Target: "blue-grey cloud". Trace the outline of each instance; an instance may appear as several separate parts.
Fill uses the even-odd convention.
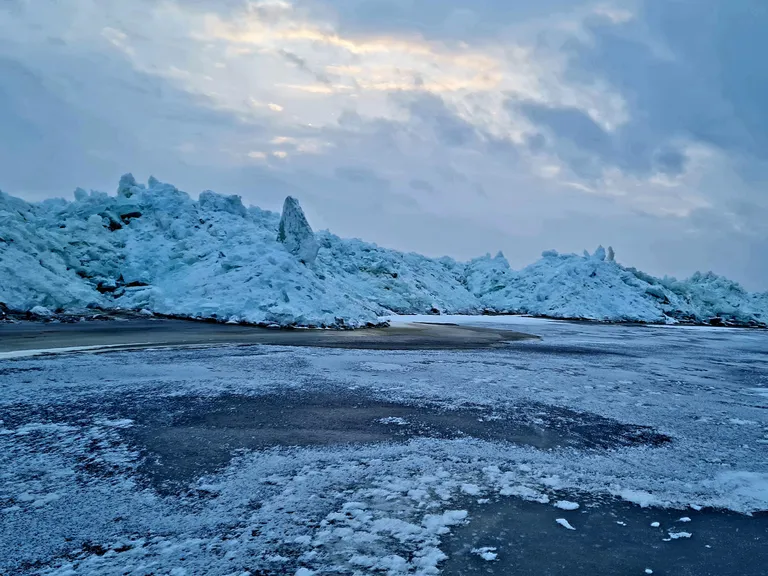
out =
[[[419,33],[430,38],[453,39],[462,40],[471,37],[495,35],[506,27],[529,19],[547,16],[554,12],[572,9],[573,0],[543,0],[536,2],[525,0],[475,0],[471,2],[463,0],[303,0],[298,4],[317,13],[332,10],[339,21],[341,30],[352,33]]]
[[[477,141],[478,134],[476,128],[469,122],[461,118],[453,111],[449,109],[442,98],[433,94],[411,93],[404,92],[392,96],[410,112],[412,119],[425,129],[431,131],[437,141],[447,146],[455,147],[468,145]]]
[[[662,172],[673,175],[685,170],[686,159],[682,144],[693,142],[715,146],[729,153],[754,157],[759,160],[768,159],[768,118],[764,104],[768,99],[768,63],[757,55],[768,52],[768,37],[759,31],[768,28],[768,5],[758,0],[725,3],[714,0],[701,1],[645,2],[636,17],[620,25],[596,21],[587,24],[590,34],[588,42],[572,42],[572,58],[567,77],[583,83],[603,79],[618,90],[627,103],[629,120],[614,131],[608,132],[580,109],[548,107],[540,104],[511,101],[509,106],[517,107],[549,135],[551,148],[570,162],[580,174],[594,176],[606,165],[637,173]]]
[[[73,176],[82,177],[87,173],[90,179],[100,180],[110,178],[123,162],[135,154],[137,144],[133,134],[126,134],[114,141],[114,134],[95,117],[60,97],[40,76],[22,65],[5,58],[0,58],[0,122],[3,131],[0,137],[0,186],[14,192],[35,192],[44,194],[61,193],[62,182],[74,182]],[[107,156],[98,153],[106,149],[111,151]]]

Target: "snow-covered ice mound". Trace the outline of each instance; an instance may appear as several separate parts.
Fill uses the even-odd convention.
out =
[[[768,294],[752,295],[735,283],[713,274],[696,274],[690,280],[658,279],[615,263],[612,250],[581,256],[544,252],[542,259],[521,271],[512,271],[501,253],[461,264],[450,258],[437,259],[385,249],[363,241],[342,239],[328,232],[313,233],[296,199],[287,198],[281,214],[244,206],[239,197],[203,192],[197,201],[172,186],[151,178],[145,187],[128,174],[121,179],[116,196],[78,189],[72,202],[58,199],[32,204],[0,192],[0,305],[15,311],[75,312],[87,309],[145,309],[163,314],[283,326],[358,327],[376,323],[380,315],[426,313],[521,313],[554,317],[618,321],[669,322],[708,322],[715,318],[744,325],[762,325],[768,318]]]
[[[558,254],[554,251],[543,252],[541,259],[519,272],[512,271],[501,253],[494,258],[489,256],[471,261],[467,266],[466,277],[471,290],[482,300],[486,308],[501,313],[520,313],[557,318],[584,319],[607,321],[725,323],[744,325],[762,325],[768,320],[768,294],[749,294],[737,283],[711,273],[697,273],[684,282],[671,278],[659,279],[615,262],[612,249],[598,248],[593,255]]]
[[[429,312],[433,309],[479,312],[482,307],[460,282],[461,266],[450,260],[444,262],[388,250],[356,240],[346,241],[327,233],[314,235],[297,201],[288,198],[283,215],[243,205],[239,197],[203,192],[197,202],[174,187],[151,178],[147,188],[127,175],[120,180],[117,196],[77,190],[75,201],[49,200],[35,205],[0,193],[0,302],[12,310],[78,311],[87,308],[150,310],[161,314],[283,325],[357,327],[378,322],[379,315],[394,312]]]

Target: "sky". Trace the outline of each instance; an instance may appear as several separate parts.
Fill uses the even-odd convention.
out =
[[[204,189],[242,196],[244,203],[278,211],[286,194],[299,198],[313,227],[403,250],[465,259],[502,250],[514,268],[522,268],[548,249],[571,253],[612,244],[618,261],[656,275],[685,276],[708,269],[741,282],[750,290],[768,290],[768,3],[763,0],[665,0],[597,2],[566,0],[1,0],[0,5],[0,190],[26,199],[71,198],[75,187],[114,192],[120,175],[129,171],[142,181],[152,175],[195,196]]]

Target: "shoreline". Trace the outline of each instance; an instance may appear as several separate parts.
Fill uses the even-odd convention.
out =
[[[103,351],[162,347],[208,345],[249,345],[254,344],[330,348],[388,350],[459,350],[497,348],[508,342],[540,339],[536,335],[504,329],[414,322],[392,326],[342,330],[314,329],[272,329],[261,327],[172,319],[144,318],[130,318],[70,323],[56,323],[24,322],[0,324],[0,359],[69,351]]]
[[[100,310],[64,313],[53,313],[49,316],[42,316],[29,311],[21,312],[8,309],[0,304],[0,326],[19,323],[50,324],[72,324],[82,322],[103,322],[142,319],[170,320],[202,324],[224,325],[285,331],[298,330],[325,330],[338,332],[375,329],[388,327],[391,318],[409,318],[413,317],[434,319],[436,324],[445,325],[439,319],[449,317],[526,318],[580,324],[592,324],[613,326],[684,327],[723,328],[759,330],[768,330],[768,323],[739,323],[716,317],[706,321],[677,320],[673,323],[632,320],[603,320],[591,318],[561,317],[484,310],[476,314],[394,314],[390,316],[382,316],[379,323],[356,327],[344,326],[288,325],[253,323],[243,321],[233,322],[214,317],[198,317],[131,310]],[[422,323],[430,323],[425,319]]]

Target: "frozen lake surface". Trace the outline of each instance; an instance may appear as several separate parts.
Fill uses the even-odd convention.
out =
[[[430,349],[387,350],[283,345],[174,336],[120,343],[139,347],[0,359],[0,574],[219,574],[224,575],[397,574],[631,574],[762,575],[768,566],[768,335],[761,331],[602,325],[513,318],[431,318],[427,321],[468,323],[538,335],[540,340],[478,336],[474,346],[448,346],[440,336]],[[108,333],[82,341],[75,330],[55,346],[96,346],[110,343]],[[186,347],[141,348],[160,343]],[[460,338],[461,328],[449,327],[453,338]]]

